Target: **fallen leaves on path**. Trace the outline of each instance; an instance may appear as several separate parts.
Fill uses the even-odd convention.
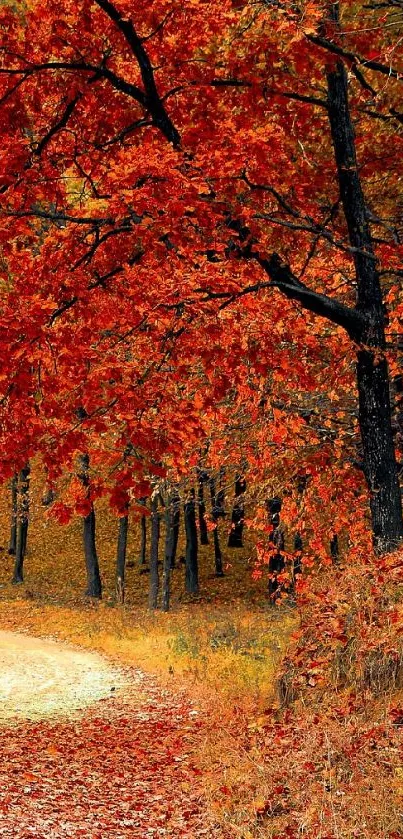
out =
[[[195,751],[203,736],[203,721],[185,698],[163,691],[150,677],[142,677],[140,691],[137,683],[131,693],[98,702],[79,716],[65,721],[53,719],[20,722],[0,728],[0,836],[9,839],[58,839],[64,837],[99,839],[186,837],[222,838],[226,835],[206,810],[200,780],[200,771],[195,762]]]

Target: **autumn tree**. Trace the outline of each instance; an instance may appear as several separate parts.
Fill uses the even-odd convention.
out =
[[[394,6],[307,3],[193,3],[191,15],[174,0],[134,8],[127,0],[85,2],[79,7],[47,0],[22,13],[7,5],[2,9],[3,45],[0,71],[3,159],[1,178],[5,290],[2,302],[3,440],[19,439],[19,461],[5,453],[2,474],[10,475],[37,449],[48,459],[56,444],[66,463],[90,432],[101,441],[106,429],[121,428],[119,457],[127,440],[156,460],[167,458],[181,469],[189,438],[226,433],[229,394],[243,403],[243,424],[255,447],[261,439],[260,465],[271,461],[271,447],[285,442],[284,426],[296,390],[309,394],[325,388],[328,402],[340,402],[335,421],[342,421],[346,409],[337,395],[339,379],[352,394],[355,370],[361,445],[354,459],[348,445],[339,480],[347,477],[355,493],[360,462],[368,485],[375,547],[380,551],[392,550],[403,535],[398,471],[391,421],[388,358],[401,318],[400,289],[392,279],[400,276],[399,185],[396,173],[401,153],[401,115],[398,108],[399,68],[399,23]],[[297,411],[293,434],[305,427],[320,450],[323,440]],[[77,429],[71,421],[78,404],[85,406],[86,421]],[[260,412],[266,415],[266,436],[253,429]],[[331,446],[326,443],[318,468],[329,464]],[[376,57],[368,49],[366,30],[373,31]],[[387,169],[379,186],[379,173],[386,160]]]

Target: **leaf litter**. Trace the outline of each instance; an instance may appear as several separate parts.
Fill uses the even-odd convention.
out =
[[[201,785],[197,763],[197,747],[203,736],[203,718],[185,696],[162,689],[152,677],[130,668],[116,668],[100,656],[76,651],[68,646],[12,633],[0,633],[0,691],[2,703],[0,735],[0,837],[7,839],[56,839],[85,836],[89,839],[192,837],[224,838],[225,834],[208,812]],[[16,669],[12,674],[12,660]],[[63,684],[66,688],[63,701]]]

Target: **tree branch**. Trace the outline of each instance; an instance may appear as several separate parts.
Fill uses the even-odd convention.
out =
[[[180,147],[180,135],[167,113],[158,92],[154,76],[154,72],[149,57],[141,39],[138,35],[131,20],[123,17],[111,0],[95,0],[95,2],[108,16],[115,24],[122,34],[133,53],[138,63],[144,87],[147,107],[152,115],[154,122],[174,147]]]
[[[341,57],[349,59],[354,64],[363,66],[387,76],[399,80],[403,81],[403,73],[390,66],[381,63],[361,56],[353,52],[346,50],[325,38],[316,35],[306,34],[305,36],[310,42],[327,50]]]
[[[354,308],[351,308],[328,296],[311,290],[294,275],[288,265],[282,261],[278,254],[273,253],[268,259],[252,254],[252,258],[256,260],[271,279],[272,285],[282,292],[287,298],[300,302],[304,308],[344,328],[352,339],[359,343],[363,329],[366,324],[366,318]]]
[[[67,105],[61,118],[51,127],[47,133],[38,144],[34,151],[34,155],[40,156],[45,147],[56,134],[66,126],[76,106],[83,96],[79,94],[71,100]]]

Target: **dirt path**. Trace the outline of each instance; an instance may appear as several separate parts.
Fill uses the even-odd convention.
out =
[[[60,643],[31,637],[26,635],[1,631],[0,636],[0,722],[14,718],[24,718],[35,719],[57,714],[65,714],[85,707],[94,701],[108,697],[118,688],[124,684],[123,673],[110,665],[105,659],[94,653],[82,652]]]
[[[206,811],[195,754],[203,736],[203,723],[196,709],[181,697],[162,690],[154,680],[135,671],[119,671],[99,656],[76,651],[64,645],[9,633],[0,633],[0,712],[3,719],[0,728],[0,837],[7,839],[61,839],[67,837],[94,839],[151,839],[171,837],[203,837],[223,839],[227,834]]]

